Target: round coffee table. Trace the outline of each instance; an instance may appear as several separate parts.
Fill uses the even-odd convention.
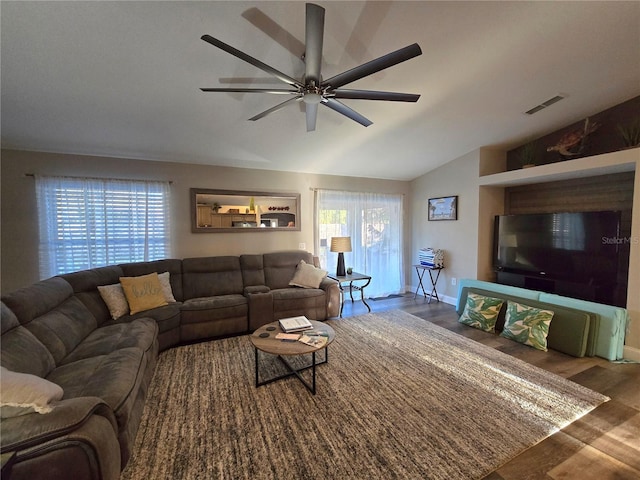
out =
[[[310,320],[313,328],[312,333],[326,336],[327,342],[320,346],[310,345],[297,341],[277,340],[276,335],[283,332],[278,321],[270,323],[259,328],[250,336],[255,352],[255,381],[257,387],[295,375],[312,394],[316,394],[316,366],[328,362],[328,347],[335,337],[335,331],[328,325],[322,322]],[[276,356],[287,368],[289,372],[263,381],[259,381],[259,351]],[[304,355],[311,354],[311,364],[301,368],[294,368],[285,357],[295,355]],[[312,369],[311,383],[304,379],[300,372],[308,369]],[[316,362],[316,352],[324,349],[324,360]],[[295,332],[299,334],[303,332]]]

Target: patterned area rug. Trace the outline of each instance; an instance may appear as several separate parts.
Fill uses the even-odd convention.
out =
[[[605,396],[430,323],[400,310],[327,321],[336,331],[336,338],[329,348],[329,363],[318,367],[317,395],[311,395],[295,377],[254,388],[254,351],[247,335],[171,349],[161,354],[137,436],[134,454],[123,474],[122,479],[375,479],[478,479],[609,399]],[[260,374],[270,375],[282,368],[281,363],[262,356],[264,367]]]

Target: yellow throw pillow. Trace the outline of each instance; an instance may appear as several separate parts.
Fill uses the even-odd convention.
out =
[[[120,282],[128,302],[131,315],[143,311],[162,306],[168,305],[157,273],[150,274],[136,277],[120,277]]]

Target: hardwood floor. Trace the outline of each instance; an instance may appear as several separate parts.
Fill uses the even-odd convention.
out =
[[[484,480],[535,480],[539,479],[570,480],[640,480],[640,364],[613,363],[599,357],[577,358],[553,351],[542,352],[501,337],[457,323],[457,315],[453,306],[435,301],[428,305],[423,296],[413,300],[413,293],[404,296],[375,300],[367,300],[373,312],[395,309],[400,309],[450,330],[578,383],[606,395],[612,399],[580,419],[531,448],[487,476]],[[344,305],[343,318],[368,313],[366,308],[359,300],[354,303],[347,301]]]

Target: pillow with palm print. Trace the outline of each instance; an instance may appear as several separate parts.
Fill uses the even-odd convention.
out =
[[[514,302],[508,301],[507,306],[504,329],[500,335],[543,351],[547,351],[547,339],[550,323],[554,315],[553,311],[536,308]]]
[[[504,300],[468,292],[465,308],[459,319],[459,322],[484,331],[494,333],[497,318]]]

